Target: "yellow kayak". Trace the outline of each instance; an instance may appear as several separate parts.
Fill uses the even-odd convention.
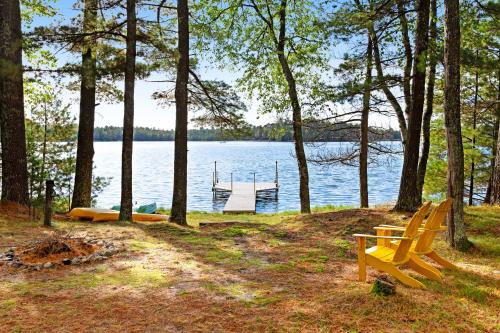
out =
[[[68,215],[76,218],[92,220],[93,222],[112,221],[118,221],[119,215],[119,211],[106,209],[92,208],[75,208],[70,211]],[[165,215],[155,214],[137,213],[133,213],[132,218],[134,222],[140,222],[138,221],[148,222],[167,221],[169,216]]]

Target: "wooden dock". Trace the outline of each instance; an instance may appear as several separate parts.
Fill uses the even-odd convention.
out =
[[[256,209],[257,193],[264,192],[274,191],[277,199],[278,190],[279,190],[277,166],[277,161],[276,163],[276,177],[274,182],[256,183],[255,174],[254,172],[254,182],[233,182],[233,176],[231,172],[231,182],[219,182],[216,166],[215,163],[215,170],[213,176],[213,185],[212,190],[214,193],[214,197],[219,192],[230,192],[230,195],[223,209],[223,214],[237,214],[239,213],[256,214]]]

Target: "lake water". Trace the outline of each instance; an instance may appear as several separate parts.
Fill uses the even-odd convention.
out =
[[[234,181],[253,181],[253,173],[256,172],[256,182],[273,182],[275,175],[275,161],[278,161],[280,191],[278,201],[271,197],[259,197],[257,201],[257,212],[273,212],[300,209],[298,168],[293,154],[294,148],[293,143],[271,142],[189,142],[188,169],[188,210],[221,211],[227,198],[221,196],[214,200],[211,189],[214,161],[216,161],[220,181],[229,181],[232,172]],[[174,142],[134,142],[133,177],[133,201],[139,205],[154,202],[163,207],[170,207],[172,194],[174,147]],[[309,164],[311,206],[336,205],[359,205],[359,184],[357,167],[338,165],[327,167]],[[97,198],[97,206],[107,208],[120,203],[121,142],[95,142],[94,175],[112,178],[109,184]],[[384,157],[369,165],[369,197],[370,205],[394,201],[397,197],[399,186],[402,156],[391,158]],[[306,154],[311,155],[320,149],[338,150],[348,148],[350,143],[327,143],[319,147],[306,146]],[[400,146],[399,142],[390,144]]]

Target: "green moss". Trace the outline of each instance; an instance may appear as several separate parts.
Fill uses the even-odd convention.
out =
[[[316,206],[312,208],[312,212],[314,213],[329,212],[343,210],[349,209],[353,209],[358,208],[357,206],[347,205],[342,205],[336,206],[329,204],[328,205],[320,206]]]
[[[7,299],[0,302],[0,309],[3,311],[9,311],[15,308],[16,304],[16,300],[14,299]]]
[[[482,254],[498,258],[500,258],[500,243],[497,236],[493,236],[488,234],[489,235],[477,235],[469,236],[469,239],[475,248],[479,250]]]
[[[286,231],[282,230],[279,230],[274,233],[274,235],[275,237],[280,238],[284,238],[288,237],[288,233]]]
[[[315,249],[316,250],[312,250],[305,254],[301,255],[298,257],[298,261],[302,262],[313,263],[326,263],[329,259],[329,257],[323,254],[323,252],[324,251]]]
[[[316,273],[320,273],[324,272],[326,268],[325,265],[319,264],[318,266],[317,264],[314,270]]]
[[[277,263],[268,265],[268,269],[274,270],[279,272],[283,272],[292,271],[295,269],[295,266],[293,262],[287,262],[285,263]]]
[[[239,250],[231,249],[223,249],[215,248],[207,251],[205,256],[206,260],[212,262],[221,264],[225,263],[226,264],[238,264],[243,256],[243,252]]]
[[[465,285],[459,286],[459,295],[466,298],[478,303],[482,304],[486,303],[488,297],[491,293],[491,291],[490,291],[485,288],[475,286],[471,284],[469,284]]]
[[[152,288],[164,286],[169,284],[170,280],[165,277],[159,269],[146,269],[141,266],[135,266],[122,270],[117,271],[109,268],[104,265],[100,265],[93,273],[89,272],[72,275],[63,278],[46,281],[25,281],[17,283],[13,283],[9,288],[19,295],[41,296],[45,296],[46,294],[68,289],[77,290],[81,288],[94,288],[104,286],[128,286],[136,288]]]
[[[237,227],[239,226],[235,226],[223,230],[222,233],[224,236],[229,237],[240,237],[248,234],[252,232],[252,230],[247,228]]]
[[[465,221],[471,229],[478,231],[494,233],[492,231],[500,225],[500,207],[484,206],[475,206],[471,207],[465,207]]]
[[[197,234],[191,234],[189,235],[181,236],[181,240],[192,245],[207,246],[211,246],[215,241],[212,237],[201,236]]]
[[[333,244],[335,255],[338,257],[346,257],[346,256],[349,252],[352,245],[349,241],[343,239],[337,238],[333,240]]]

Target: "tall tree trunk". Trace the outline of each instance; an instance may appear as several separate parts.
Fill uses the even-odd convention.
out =
[[[43,190],[45,185],[46,177],[45,173],[46,171],[47,143],[48,125],[47,103],[45,103],[44,108],[44,130],[43,134],[42,151],[42,157],[40,175],[41,175],[38,190],[39,196],[40,198],[43,194]]]
[[[423,190],[429,153],[430,147],[430,136],[431,138],[430,128],[433,111],[434,93],[436,73],[436,68],[438,55],[436,54],[437,26],[437,7],[436,0],[431,0],[430,5],[430,16],[429,39],[429,69],[426,93],[426,106],[422,122],[422,149],[418,165],[417,180],[417,187],[420,203],[422,200]]]
[[[368,195],[368,147],[369,143],[368,132],[369,129],[368,122],[370,107],[371,88],[372,80],[372,44],[370,36],[368,34],[368,43],[366,55],[366,69],[364,89],[363,100],[363,105],[360,128],[361,134],[359,160],[360,193],[360,206],[363,208],[368,208],[369,204]]]
[[[307,162],[304,147],[302,128],[302,114],[297,92],[295,78],[289,66],[288,60],[285,54],[286,20],[287,0],[282,0],[279,13],[280,19],[280,30],[277,42],[277,52],[279,61],[288,86],[288,92],[292,108],[293,133],[295,146],[295,151],[298,165],[300,181],[300,195],[301,213],[310,213],[309,179]]]
[[[491,163],[494,163],[493,168],[491,179],[491,187],[490,204],[495,205],[500,205],[500,103],[497,102],[496,113],[497,111],[497,129],[496,133],[497,139],[496,148],[493,149],[493,153],[495,157],[494,161]]]
[[[464,178],[464,157],[461,130],[460,97],[460,36],[459,13],[459,0],[445,0],[445,10],[444,14],[445,20],[444,63],[444,107],[446,134],[448,143],[448,197],[453,199],[453,205],[452,210],[448,215],[448,240],[452,246],[462,250],[468,248],[469,244],[465,232],[463,204]]]
[[[498,163],[500,162],[500,103],[498,102],[496,104],[496,120],[495,127],[493,131],[493,137],[495,141],[492,148],[492,153],[493,157],[491,161],[491,172],[490,179],[487,190],[484,202],[488,204],[500,204],[500,167]],[[498,84],[497,91],[497,102],[500,101],[500,69],[497,73],[497,80]],[[493,189],[495,186],[495,190]]]
[[[417,21],[416,30],[415,53],[413,67],[413,73],[412,96],[411,111],[408,120],[408,141],[404,151],[404,158],[398,199],[394,209],[402,211],[415,211],[420,204],[420,199],[417,187],[417,177],[422,119],[425,95],[426,60],[428,45],[429,13],[429,0],[417,0]]]
[[[403,0],[397,0],[396,2],[398,10],[398,14],[401,28],[402,39],[404,48],[405,58],[405,62],[403,78],[403,89],[405,104],[405,111],[407,118],[409,118],[411,107],[412,102],[411,87],[411,75],[413,59],[411,46],[408,29],[408,24],[406,14],[406,10]]]
[[[76,161],[75,180],[72,203],[72,208],[77,207],[89,207],[91,204],[92,184],[93,158],[94,153],[93,142],[94,123],[96,99],[96,53],[93,47],[95,42],[90,35],[84,38],[82,49],[81,83],[80,96],[80,107]],[[96,30],[97,8],[97,0],[84,0],[84,10],[83,29],[84,33],[92,34]]]
[[[177,74],[175,91],[176,109],[175,149],[174,174],[174,183],[172,205],[170,220],[178,224],[187,225],[186,215],[187,205],[187,157],[188,149],[187,144],[188,140],[187,136],[188,118],[188,91],[187,86],[189,75],[189,17],[188,0],[178,0],[177,8],[178,22],[178,53]]]
[[[477,124],[477,110],[478,100],[479,78],[479,73],[476,67],[475,78],[474,103],[473,110],[473,122],[472,145],[472,149],[475,149],[476,139],[475,132]],[[470,168],[469,191],[469,196],[468,200],[469,206],[473,205],[474,186],[474,182],[475,164],[474,157],[472,157]],[[476,63],[478,60],[478,50],[476,50]]]
[[[134,120],[134,101],[135,79],[136,53],[136,0],[127,0],[127,28],[126,51],[125,85],[124,90],[124,118],[122,148],[122,162],[121,185],[121,201],[119,219],[121,221],[132,221],[132,174],[133,144]]]
[[[2,164],[2,200],[16,202],[22,204],[29,204],[27,163],[25,129],[22,62],[22,40],[21,25],[20,4],[18,0],[10,0],[8,1],[0,1],[0,128]]]
[[[397,99],[391,91],[387,84],[386,79],[383,72],[382,64],[378,42],[378,38],[374,26],[373,22],[369,22],[368,29],[369,31],[373,49],[373,58],[377,75],[377,82],[381,87],[386,97],[393,108],[396,114],[398,120],[402,141],[403,147],[405,147],[407,143],[407,127],[404,112],[399,103]]]

